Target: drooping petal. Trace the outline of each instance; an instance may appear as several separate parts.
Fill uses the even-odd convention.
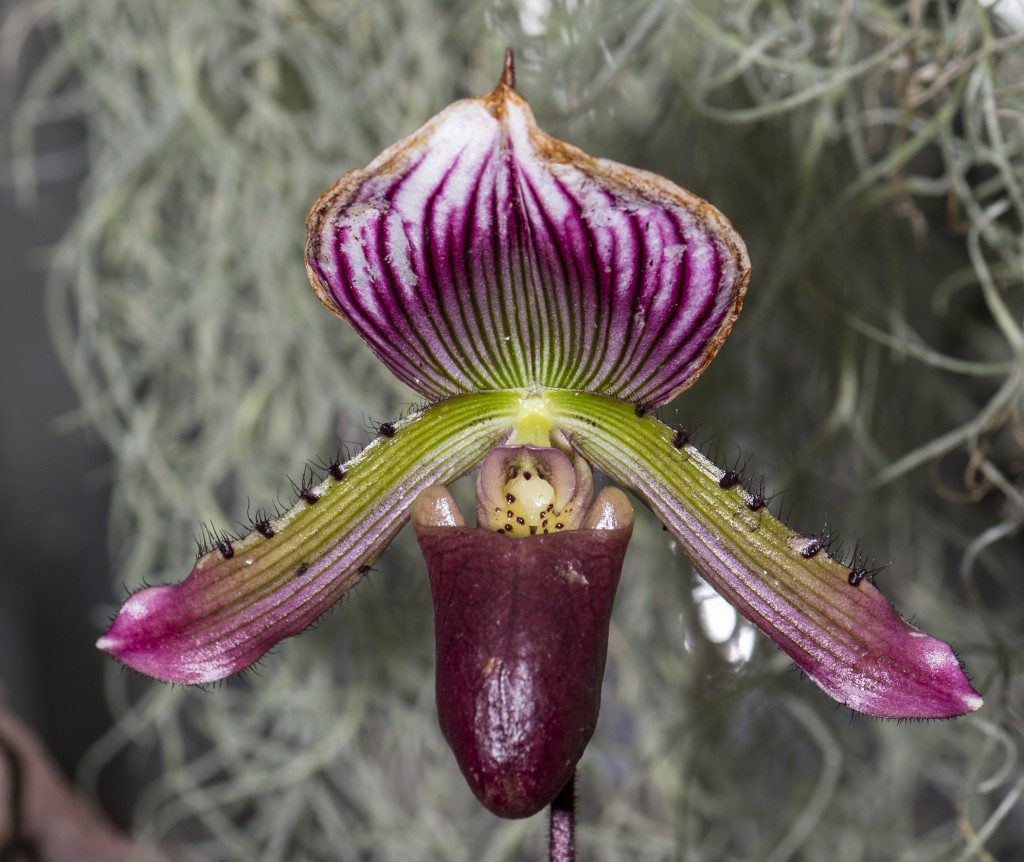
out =
[[[363,578],[367,570],[406,520],[414,497],[427,486],[449,482],[470,469],[509,434],[518,401],[514,393],[477,393],[447,399],[394,425],[394,435],[380,437],[352,461],[332,468],[322,483],[306,490],[293,508],[281,516],[257,524],[252,533],[236,541],[223,541],[198,561],[188,578],[179,584],[146,588],[130,596],[97,646],[126,665],[158,679],[185,684],[213,682],[248,667],[282,639],[301,632]]]
[[[307,267],[312,285],[326,306],[347,320],[389,368],[414,389],[432,399],[467,390],[548,387],[597,391],[649,405],[663,404],[694,381],[722,344],[739,312],[750,269],[744,244],[727,220],[710,204],[659,176],[589,155],[540,131],[527,104],[504,80],[488,96],[456,102],[363,168],[346,174],[316,202],[308,218]]]
[[[829,695],[855,711],[889,718],[933,718],[958,716],[983,705],[949,646],[906,623],[868,578],[830,558],[820,538],[797,536],[768,512],[763,501],[750,495],[689,444],[676,449],[673,432],[650,415],[639,420],[632,405],[595,394],[547,392],[553,419],[592,463],[638,494],[671,531],[704,579],[768,636]]]

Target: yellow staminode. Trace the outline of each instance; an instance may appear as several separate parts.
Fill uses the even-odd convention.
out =
[[[524,469],[516,474],[505,486],[508,523],[513,526],[511,531],[505,528],[509,535],[522,536],[555,531],[555,515],[554,511],[555,488],[535,470]]]

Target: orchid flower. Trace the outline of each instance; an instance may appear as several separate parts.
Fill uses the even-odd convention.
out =
[[[726,339],[740,311],[751,268],[743,241],[726,218],[708,203],[660,176],[591,156],[542,132],[514,85],[510,56],[498,86],[485,97],[457,101],[361,169],[347,173],[319,199],[309,214],[306,265],[313,288],[326,307],[349,323],[389,370],[429,401],[419,412],[380,426],[378,437],[349,462],[333,464],[284,514],[255,523],[249,535],[217,541],[182,583],[144,588],[130,597],[97,645],[123,664],[159,679],[184,684],[209,683],[243,670],[283,639],[303,631],[360,581],[410,516],[427,562],[435,610],[438,708],[442,729],[476,795],[498,814],[525,817],[549,803],[571,776],[596,724],[612,603],[634,517],[627,496],[615,487],[594,495],[595,467],[651,508],[708,583],[778,646],[826,693],[854,711],[882,717],[952,717],[976,710],[982,703],[949,646],[906,623],[860,567],[834,559],[822,539],[796,534],[772,515],[763,496],[708,460],[683,431],[665,426],[652,412],[692,385]],[[444,486],[478,466],[476,527],[469,526]]]

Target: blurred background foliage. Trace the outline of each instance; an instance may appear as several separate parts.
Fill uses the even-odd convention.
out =
[[[200,522],[232,529],[258,508],[287,504],[307,462],[365,442],[369,420],[390,418],[415,400],[312,295],[302,265],[305,211],[327,186],[457,98],[487,92],[498,78],[505,44],[516,47],[518,85],[547,131],[597,154],[661,173],[718,205],[747,240],[755,269],[745,309],[731,339],[699,383],[663,413],[690,428],[723,466],[742,465],[797,531],[828,534],[851,555],[855,546],[883,567],[877,583],[918,624],[955,645],[987,704],[967,720],[907,725],[852,717],[802,680],[776,648],[715,605],[654,519],[640,519],[615,609],[601,723],[581,767],[581,858],[599,860],[1024,860],[1022,677],[1024,469],[1024,31],[1018,1],[732,0],[528,0],[182,0],[8,0],[0,31],[8,75],[31,40],[44,49],[4,126],[5,177],[24,204],[43,199],[68,159],[81,162],[80,196],[68,229],[48,258],[48,307],[54,344],[81,400],[77,415],[108,447],[110,574],[103,608],[78,608],[99,629],[128,589],[185,576]],[[541,858],[546,843],[543,821],[500,822],[476,805],[438,731],[433,705],[431,608],[426,578],[410,537],[402,536],[358,593],[308,635],[283,644],[252,673],[206,692],[169,688],[107,666],[104,693],[112,724],[81,761],[79,782],[118,804],[138,836],[186,859],[307,860],[391,859],[510,860]],[[85,132],[70,154],[53,143],[47,130],[73,119]]]

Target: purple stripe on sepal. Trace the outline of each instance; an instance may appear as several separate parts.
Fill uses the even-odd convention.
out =
[[[308,217],[307,267],[313,287],[326,306],[350,322],[379,357],[405,382],[430,399],[473,389],[502,389],[535,386],[596,391],[655,406],[666,402],[694,380],[717,351],[739,313],[750,267],[743,241],[715,207],[661,177],[590,156],[539,131],[527,103],[503,82],[487,97],[456,102],[363,168],[344,175],[316,204]]]
[[[888,718],[938,718],[958,716],[977,709],[983,704],[948,645],[908,624],[871,582],[830,557],[820,541],[798,537],[761,507],[751,510],[752,497],[739,487],[722,488],[722,472],[691,446],[680,452],[672,445],[673,431],[651,417],[638,420],[631,405],[594,395],[548,393],[556,420],[586,459],[642,498],[673,535],[702,577],[748,619],[772,639],[824,692],[855,711]]]

